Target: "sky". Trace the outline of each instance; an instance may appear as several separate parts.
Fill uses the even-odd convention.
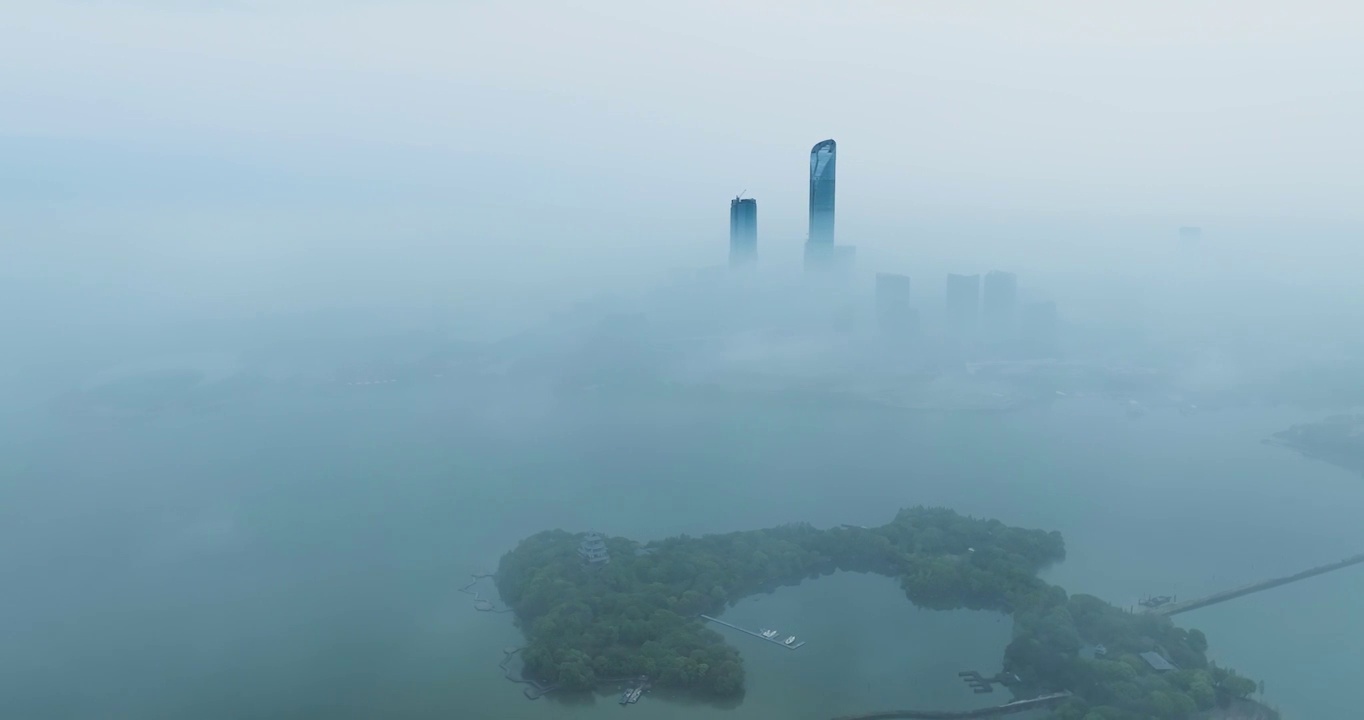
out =
[[[896,269],[985,270],[985,263],[1101,274],[1167,262],[1178,225],[1203,225],[1222,265],[1242,274],[1287,269],[1308,286],[1357,262],[1364,118],[1363,10],[1350,4],[1192,1],[1127,3],[783,2],[468,2],[259,0],[8,2],[0,26],[0,211],[10,297],[57,305],[76,286],[107,308],[263,308],[338,301],[415,303],[535,294],[551,282],[624,283],[646,271],[723,262],[727,199],[742,191],[759,199],[762,254],[776,264],[797,262],[804,234],[806,152],[825,136],[839,141],[839,241],[859,245],[861,258]]]

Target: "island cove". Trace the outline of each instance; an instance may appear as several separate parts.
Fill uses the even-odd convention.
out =
[[[1002,612],[1013,616],[1013,638],[1003,653],[1003,671],[1015,677],[1010,690],[1020,698],[1063,692],[1074,693],[1050,715],[1059,720],[1192,719],[1253,694],[1258,683],[1207,661],[1207,641],[1200,631],[1179,629],[1165,616],[1128,613],[1090,595],[1071,595],[1037,577],[1040,570],[1066,557],[1060,533],[1010,527],[998,521],[966,517],[946,508],[902,509],[889,524],[871,529],[846,526],[823,530],[804,524],[696,537],[680,536],[642,545],[628,539],[551,530],[528,537],[502,558],[494,581],[529,642],[522,652],[525,676],[565,690],[587,690],[608,679],[647,676],[659,687],[715,700],[742,696],[745,677],[741,654],[699,616],[716,615],[742,598],[841,571],[880,574],[898,579],[907,598],[917,606],[938,610],[966,609]],[[584,558],[583,540],[606,549]]]

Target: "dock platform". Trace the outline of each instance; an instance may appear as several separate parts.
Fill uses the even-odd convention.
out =
[[[702,614],[699,617],[710,622],[724,626],[789,650],[796,650],[804,646],[807,642],[803,641],[789,644],[775,638],[764,637],[761,633],[744,628],[707,615]]]

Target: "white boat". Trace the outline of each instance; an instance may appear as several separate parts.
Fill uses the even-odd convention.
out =
[[[785,645],[790,645],[796,640],[796,636],[789,636],[784,642]]]
[[[768,639],[772,639],[779,633],[774,630],[764,629],[760,631],[761,636]]]

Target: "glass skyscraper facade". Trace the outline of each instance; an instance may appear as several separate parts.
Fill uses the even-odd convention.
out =
[[[829,261],[833,256],[835,217],[836,161],[837,149],[835,140],[829,139],[817,143],[812,149],[810,155],[809,200],[809,217],[807,251],[807,264],[812,260],[822,263]]]
[[[757,208],[755,199],[735,197],[731,202],[730,215],[730,251],[729,258],[731,267],[751,265],[756,261],[757,249]]]

